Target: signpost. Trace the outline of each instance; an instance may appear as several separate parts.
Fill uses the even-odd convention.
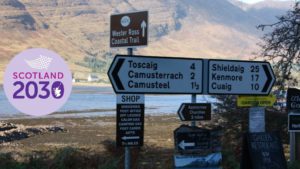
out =
[[[300,136],[298,132],[300,131],[299,115],[300,115],[300,90],[295,88],[288,88],[287,93],[287,109],[289,116],[288,120],[288,124],[290,136],[290,157],[291,161],[300,160]]]
[[[249,110],[249,130],[251,133],[260,132],[265,132],[265,107],[270,106],[270,107],[273,106],[276,100],[276,99],[275,95],[270,95],[266,96],[238,96],[237,101],[238,108],[239,107],[250,107]]]
[[[270,92],[273,85],[275,81],[275,77],[271,67],[268,62],[246,61],[222,60],[209,60],[208,63],[209,70],[208,71],[208,94],[228,94],[232,95],[236,94],[240,95],[244,94],[245,95],[268,95]]]
[[[175,149],[180,153],[192,153],[201,154],[216,152],[221,151],[221,142],[220,140],[222,132],[219,130],[211,130],[195,127],[184,125],[182,125],[174,131]]]
[[[261,132],[265,132],[265,108],[263,107],[251,107],[249,110],[249,132],[252,133]]]
[[[183,103],[180,107],[178,111],[178,114],[182,122],[183,121],[196,121],[207,120],[211,120],[211,104],[209,103]]]
[[[290,112],[295,112],[300,111],[300,90],[295,88],[288,88],[287,95],[287,110]]]
[[[133,47],[144,46],[148,45],[148,26],[149,28],[148,19],[148,11],[144,11],[140,12],[128,13],[111,15],[110,30],[110,47],[130,47],[132,48],[128,48],[128,55],[131,56],[133,55],[133,51],[132,47]],[[135,145],[141,146],[143,143],[144,107],[144,100],[143,103],[141,101],[136,111],[140,111],[140,117],[135,118],[131,119],[134,121],[136,120],[140,122],[133,122],[134,127],[128,126],[130,130],[136,130],[131,132],[124,130],[126,131],[123,137],[120,136],[123,130],[117,126],[117,144],[120,145],[127,145],[125,148],[125,169],[130,169],[130,148],[127,146],[137,146]],[[118,122],[122,122],[126,118],[130,119],[129,114],[127,114],[133,109],[127,110],[121,104],[118,108],[121,114],[121,110],[130,111],[126,113],[123,113],[122,116],[127,117],[125,118],[117,117]],[[129,133],[136,133],[136,135],[127,136]],[[139,95],[144,99],[144,96]],[[123,140],[121,142],[120,138]],[[119,132],[119,138],[118,136]]]
[[[268,133],[263,132],[259,133],[248,133],[244,135],[242,156],[241,169],[287,169],[287,165],[283,150],[282,144],[279,137],[276,133]]]
[[[195,93],[199,94],[202,93],[202,75],[203,63],[202,59],[175,58],[163,57],[158,57],[132,56],[130,57],[122,55],[117,55],[113,61],[108,73],[111,82],[116,93],[128,93],[171,94],[190,94]]]
[[[119,94],[121,95],[117,95],[117,146],[125,146],[129,147],[138,146],[142,146],[143,144],[144,132],[144,95],[126,94]]]
[[[148,26],[149,28],[148,19],[148,11],[143,11],[141,12],[127,13],[121,14],[111,15],[110,36],[110,47],[131,47],[144,46],[148,44]]]
[[[276,101],[276,96],[274,95],[269,95],[267,96],[238,96],[237,99],[237,106],[240,107],[272,107]]]
[[[275,81],[275,76],[269,63],[268,62],[246,61],[224,60],[209,60],[182,58],[160,57],[138,56],[129,57],[121,55],[117,55],[114,60],[109,70],[108,75],[116,93],[128,93],[161,94],[219,94],[242,95],[268,95]]]
[[[288,118],[288,131],[291,132],[300,132],[300,114],[298,113],[289,113]]]
[[[146,94],[191,94],[191,104],[187,104],[182,105],[178,112],[179,116],[182,121],[191,121],[191,127],[181,127],[174,132],[175,140],[175,146],[178,152],[182,153],[193,152],[217,151],[221,148],[219,138],[211,137],[212,132],[197,128],[196,121],[205,120],[210,120],[210,105],[200,106],[196,102],[196,94],[219,94],[242,95],[268,95],[275,81],[275,76],[269,63],[267,62],[246,61],[224,60],[193,59],[189,58],[160,57],[140,56],[133,56],[132,51],[127,54],[130,56],[120,55],[116,55],[108,71],[108,75],[114,89],[115,93]],[[261,132],[265,131],[264,116],[264,109],[259,107],[250,108],[250,132]],[[242,101],[242,106],[264,106],[272,104],[275,99],[261,99],[257,97],[251,100]],[[204,155],[194,157],[187,157],[187,159],[203,159]],[[182,161],[182,156],[178,158]],[[173,157],[177,159],[178,155]],[[133,136],[137,139],[139,137]]]
[[[175,156],[175,167],[179,167],[186,166],[199,168],[205,166],[217,168],[220,166],[222,158],[221,152],[220,131],[203,129],[196,127],[196,121],[207,120],[211,120],[211,105],[196,103],[196,94],[220,94],[243,95],[268,95],[275,81],[275,77],[273,72],[269,63],[265,62],[257,62],[225,60],[217,60],[163,57],[137,56],[133,56],[133,49],[130,47],[136,47],[148,45],[148,11],[111,15],[110,43],[110,47],[128,47],[128,55],[117,55],[114,59],[108,72],[108,75],[114,89],[115,93],[119,94],[117,100],[117,146],[125,146],[125,169],[130,169],[130,146],[143,146],[144,118],[144,95],[136,95],[139,94],[192,94],[191,103],[182,104],[178,112],[179,116],[182,121],[191,121],[191,126],[182,126],[174,131],[175,143],[176,150],[181,153],[186,154],[183,156]],[[242,106],[252,104],[262,105],[271,104],[264,99],[258,102],[256,98],[255,101],[243,101]],[[186,153],[193,153],[187,157]],[[252,119],[257,122],[257,117]],[[208,152],[212,154],[202,155]]]
[[[185,169],[196,168],[211,167],[209,168],[221,169],[222,156],[220,150],[221,152],[221,137],[222,133],[221,130],[210,130],[194,126],[182,125],[174,131],[175,149],[179,154],[174,155],[175,168]]]

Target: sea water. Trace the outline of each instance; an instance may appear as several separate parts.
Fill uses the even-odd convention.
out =
[[[107,116],[111,116],[115,115],[116,101],[116,96],[111,87],[81,87],[75,86],[73,89],[70,97],[64,106],[57,111],[60,112],[49,116],[52,117],[80,117]],[[145,113],[151,115],[157,115],[176,114],[178,109],[182,103],[190,103],[191,99],[191,95],[145,95]],[[6,118],[23,117],[24,115],[19,111],[14,108],[9,102],[6,97],[2,88],[0,88],[0,118]],[[211,96],[203,95],[197,95],[197,102],[208,103],[214,103],[218,101]],[[76,111],[73,113],[69,112]]]

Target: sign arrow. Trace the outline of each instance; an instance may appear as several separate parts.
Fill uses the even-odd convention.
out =
[[[185,108],[184,104],[182,104],[179,109],[178,112],[179,116],[182,121],[185,121],[185,118],[183,114],[184,106]]]
[[[112,72],[112,75],[118,89],[120,90],[124,90],[124,86],[123,86],[118,74],[125,60],[126,59],[119,59],[117,62],[115,67]]]
[[[195,121],[210,120],[211,118],[211,104],[207,103],[182,103],[178,111],[177,112],[179,116],[181,121]]]
[[[135,140],[141,138],[138,136],[125,136],[121,138],[123,139],[121,140],[126,140],[124,141],[129,140]]]
[[[267,79],[262,91],[262,92],[266,93],[264,92],[267,92],[271,85],[272,79],[273,79],[269,69],[268,70],[268,66],[266,65],[262,65],[264,70],[267,77]]]
[[[165,57],[137,56],[116,55],[108,72],[109,78],[116,93],[147,94],[219,94],[242,95],[268,95],[270,92],[276,80],[274,73],[271,66],[268,62],[248,61],[204,59],[200,59]],[[180,117],[185,116],[186,113],[179,113]],[[145,23],[142,22],[141,27],[145,29]],[[190,110],[185,108],[181,111],[188,111]],[[197,119],[201,120],[199,115],[192,117],[198,117]],[[183,119],[187,120],[189,118],[185,117]]]
[[[147,26],[145,20],[143,20],[141,24],[142,32],[142,37],[145,37],[145,30]]]
[[[116,55],[110,67],[108,72],[108,76],[112,84],[113,88],[116,93],[128,93],[135,94],[140,93],[147,94],[145,93],[154,94],[189,94],[194,93],[198,94],[202,93],[202,82],[203,60],[199,59],[162,57],[138,56]]]
[[[188,143],[190,142],[185,142],[185,140],[182,140],[179,144],[178,146],[182,149],[185,150],[187,146],[188,147],[194,147],[195,145],[196,144],[192,142]]]
[[[276,79],[273,71],[271,66],[268,62],[252,61],[227,60],[226,60],[209,59],[208,62],[208,94],[226,94],[237,95],[235,94],[242,95],[268,95],[270,92]]]

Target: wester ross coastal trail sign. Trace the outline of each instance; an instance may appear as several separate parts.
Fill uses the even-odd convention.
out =
[[[129,47],[146,46],[148,43],[148,11],[141,11],[143,12],[127,13],[121,14],[111,15],[110,36],[110,47]]]

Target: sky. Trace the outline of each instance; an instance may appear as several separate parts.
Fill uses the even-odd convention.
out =
[[[246,3],[252,3],[250,4],[255,3],[262,1],[264,0],[239,0]],[[284,0],[280,0],[282,1]]]
[[[255,3],[260,1],[262,0],[240,0],[240,1],[248,3]]]

